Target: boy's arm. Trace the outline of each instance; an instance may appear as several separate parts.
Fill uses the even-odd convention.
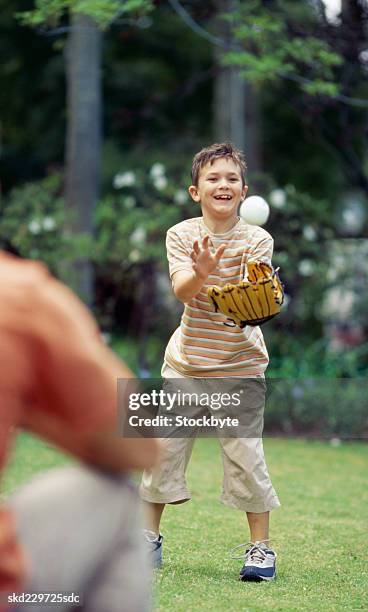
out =
[[[195,272],[183,271],[178,271],[173,274],[172,282],[174,294],[178,300],[185,304],[191,301],[192,298],[199,293],[206,279],[198,276]]]
[[[186,303],[190,302],[192,298],[197,295],[205,283],[209,275],[217,266],[227,246],[223,244],[212,254],[208,245],[209,239],[206,235],[201,244],[197,241],[194,242],[192,251],[190,255],[192,262],[192,271],[183,270],[179,270],[175,272],[172,278],[173,290],[175,295],[181,302]]]

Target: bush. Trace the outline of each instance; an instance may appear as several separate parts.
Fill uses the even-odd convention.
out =
[[[19,253],[23,257],[33,259],[39,259],[46,263],[52,272],[60,278],[67,280],[66,264],[74,260],[81,252],[88,254],[91,250],[91,240],[89,236],[72,236],[63,230],[65,222],[64,201],[61,195],[61,175],[53,174],[37,182],[27,183],[20,187],[13,189],[7,197],[2,200],[0,219],[0,240],[3,246],[10,245],[12,250]]]
[[[368,418],[365,399],[368,389],[368,383],[366,378],[343,379],[320,378],[294,379],[268,379],[268,398],[266,406],[266,432],[282,432],[288,435],[299,435],[315,437],[360,438],[368,438]]]

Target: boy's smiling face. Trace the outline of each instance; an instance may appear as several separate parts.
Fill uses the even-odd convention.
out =
[[[189,192],[193,200],[201,204],[203,216],[215,221],[225,221],[236,218],[239,204],[245,197],[248,187],[242,183],[241,171],[238,165],[230,158],[223,157],[207,163],[200,170],[198,181],[198,187],[193,185],[189,187]]]

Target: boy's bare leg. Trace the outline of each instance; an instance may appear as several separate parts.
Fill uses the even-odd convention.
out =
[[[250,532],[250,538],[252,542],[268,540],[269,536],[269,511],[261,513],[247,512],[247,516]]]
[[[164,503],[157,503],[145,502],[146,510],[146,529],[150,530],[159,535],[160,531],[160,524],[163,511],[164,511],[165,505]]]

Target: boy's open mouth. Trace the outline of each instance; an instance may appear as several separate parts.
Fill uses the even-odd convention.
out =
[[[218,195],[213,197],[217,200],[228,200],[232,199],[232,196],[230,195],[225,194],[223,195]]]

